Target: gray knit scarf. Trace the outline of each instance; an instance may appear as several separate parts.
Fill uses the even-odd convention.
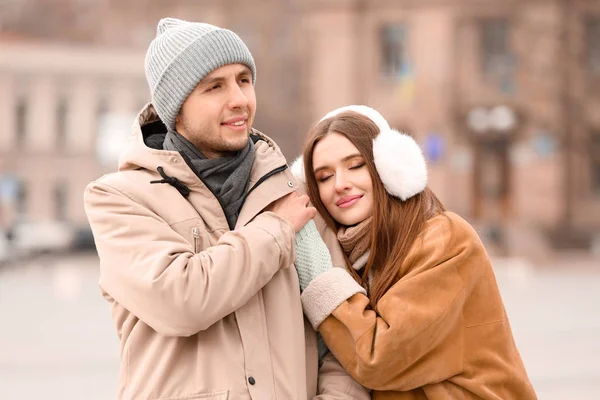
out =
[[[223,208],[230,230],[234,229],[249,183],[250,172],[254,161],[255,151],[253,141],[249,138],[248,145],[235,156],[208,159],[189,141],[179,133],[169,130],[166,135],[163,145],[164,150],[177,151],[190,161],[192,170],[203,182],[217,198]]]

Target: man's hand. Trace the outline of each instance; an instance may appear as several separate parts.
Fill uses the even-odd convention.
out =
[[[295,191],[275,201],[266,207],[266,211],[271,211],[290,222],[293,226],[296,233],[310,220],[316,215],[316,210],[313,206],[308,206],[309,202],[309,197],[306,195],[301,195]]]

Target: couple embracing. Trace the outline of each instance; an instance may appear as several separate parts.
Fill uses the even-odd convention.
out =
[[[153,101],[139,113],[117,171],[89,184],[83,198],[100,259],[100,289],[109,304],[122,348],[118,393],[119,399],[278,399],[536,399],[515,343],[490,262],[480,239],[466,221],[446,209],[427,186],[427,169],[421,150],[411,136],[393,130],[378,112],[366,106],[346,106],[328,113],[310,129],[301,159],[291,169],[274,141],[254,127],[256,66],[250,51],[234,32],[211,25],[168,18],[161,20],[146,56],[145,71]]]

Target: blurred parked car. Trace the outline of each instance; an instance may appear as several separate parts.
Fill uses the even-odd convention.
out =
[[[15,224],[12,231],[11,250],[15,257],[22,257],[47,252],[53,252],[66,251],[72,246],[74,235],[73,229],[67,223],[56,221],[23,221]]]

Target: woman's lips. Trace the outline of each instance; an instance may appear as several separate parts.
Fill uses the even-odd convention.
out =
[[[340,199],[336,202],[336,205],[341,208],[347,208],[352,206],[358,202],[362,197],[362,195],[357,195],[353,196],[350,196],[344,197]]]

